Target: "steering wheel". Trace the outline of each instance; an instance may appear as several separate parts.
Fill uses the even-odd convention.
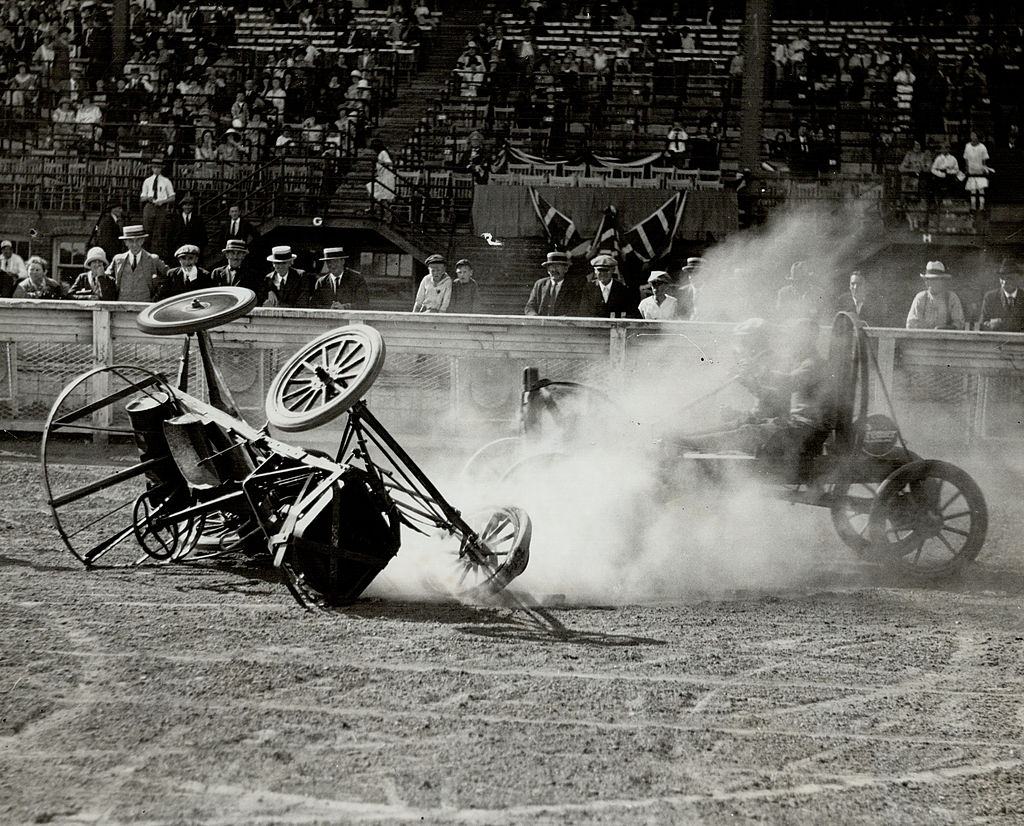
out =
[[[137,315],[137,325],[144,332],[151,335],[164,336],[195,333],[222,325],[248,314],[256,304],[256,295],[251,289],[236,287],[213,287],[171,297],[145,308]]]

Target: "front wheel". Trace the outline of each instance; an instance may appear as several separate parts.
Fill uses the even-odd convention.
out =
[[[969,474],[954,465],[937,460],[911,461],[894,471],[879,488],[869,516],[868,531],[873,558],[902,571],[927,580],[956,574],[977,557],[985,541],[988,519],[987,506],[981,490]]]
[[[501,591],[526,569],[529,559],[529,552],[532,535],[532,523],[524,509],[512,506],[501,506],[482,510],[468,517],[466,521],[473,532],[462,537],[458,560],[461,571],[458,583],[458,594],[470,598],[485,598]]]

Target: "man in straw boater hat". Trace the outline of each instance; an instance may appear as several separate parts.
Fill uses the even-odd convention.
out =
[[[959,297],[948,288],[952,277],[941,261],[929,261],[924,272],[919,275],[925,282],[926,289],[919,292],[912,302],[906,321],[906,329],[965,329],[965,316]]]
[[[310,305],[315,308],[345,310],[369,310],[369,293],[367,285],[361,274],[346,267],[348,256],[341,246],[324,248],[320,261],[324,263],[324,272],[315,282]]]
[[[548,252],[545,260],[541,265],[547,272],[547,276],[537,280],[534,284],[524,311],[526,315],[555,316],[583,316],[590,315],[592,302],[585,299],[585,289],[588,285],[584,278],[566,277],[571,262],[569,255],[561,251]]]
[[[125,227],[120,239],[124,242],[127,251],[115,255],[105,273],[114,279],[120,301],[151,301],[152,291],[157,281],[167,273],[167,266],[160,258],[144,249],[144,243],[148,236],[142,225],[131,225]]]
[[[212,278],[210,273],[197,265],[200,252],[198,245],[186,243],[180,246],[174,254],[180,266],[168,270],[165,276],[156,281],[153,292],[153,300],[159,300],[206,288],[216,286],[216,282]]]
[[[228,239],[222,251],[227,263],[222,266],[214,268],[211,273],[211,277],[215,284],[223,286],[242,287],[252,288],[250,273],[243,266],[243,262],[248,253],[248,248],[244,240],[238,239]]]
[[[306,271],[293,267],[296,257],[290,246],[283,245],[274,247],[267,259],[273,266],[273,270],[264,277],[258,295],[260,305],[271,307],[308,307],[310,294]]]

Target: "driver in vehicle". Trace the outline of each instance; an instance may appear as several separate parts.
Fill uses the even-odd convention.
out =
[[[763,454],[766,448],[781,449],[784,455],[798,456],[806,443],[819,431],[825,418],[825,404],[828,386],[826,363],[817,350],[818,327],[812,319],[802,318],[788,325],[789,350],[781,370],[771,370],[771,352],[767,345],[767,334],[763,320],[751,319],[737,327],[735,333],[738,339],[737,356],[740,372],[736,379],[754,394],[757,401],[751,416],[735,427],[681,437],[680,444],[684,449],[707,452],[737,451],[753,455]]]

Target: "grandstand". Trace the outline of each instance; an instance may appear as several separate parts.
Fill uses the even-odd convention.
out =
[[[1021,30],[1008,12],[975,12],[972,6],[912,21],[886,18],[883,5],[868,6],[871,16],[804,20],[791,5],[779,3],[768,41],[764,95],[753,100],[744,84],[748,55],[743,10],[726,4],[724,17],[677,14],[678,4],[632,3],[630,12],[580,4],[499,3],[485,8],[450,2],[443,12],[400,3],[344,2],[330,8],[182,6],[149,13],[141,6],[89,2],[58,17],[40,9],[11,24],[10,57],[0,113],[0,234],[13,239],[20,254],[43,250],[61,277],[77,275],[97,217],[110,204],[121,204],[131,220],[139,216],[138,189],[156,155],[180,195],[190,193],[213,238],[233,203],[259,228],[260,239],[249,259],[257,263],[275,242],[307,250],[339,243],[358,251],[377,309],[408,309],[422,260],[435,250],[474,260],[487,304],[494,311],[517,311],[548,243],[538,222],[492,248],[478,236],[493,229],[482,206],[517,197],[494,188],[544,191],[553,203],[624,203],[684,192],[712,218],[684,221],[667,260],[679,260],[741,227],[765,221],[784,204],[813,203],[829,208],[856,198],[878,239],[864,259],[883,260],[889,248],[924,261],[928,245],[990,251],[984,262],[1017,252],[1024,160],[1016,136],[1020,121]],[[958,157],[970,130],[981,133],[997,170],[985,213],[972,216],[966,199],[920,197],[916,177],[899,168],[914,139],[928,151],[948,142]],[[393,197],[371,202],[367,186],[375,177],[374,138],[385,143],[397,169]],[[675,125],[685,129],[685,152],[669,153],[668,135]],[[740,130],[753,106],[760,124],[755,139]],[[906,63],[914,80],[901,84],[897,75]],[[220,246],[211,245],[204,256],[216,261]]]

